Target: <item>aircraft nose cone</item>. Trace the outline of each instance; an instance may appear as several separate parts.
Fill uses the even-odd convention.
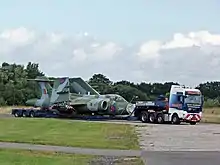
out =
[[[135,108],[135,104],[133,104],[129,103],[126,108],[126,110],[129,114],[132,113]]]

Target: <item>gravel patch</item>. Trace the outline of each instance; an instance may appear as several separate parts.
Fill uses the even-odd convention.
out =
[[[136,160],[138,159],[134,157],[135,158],[131,157],[121,157],[105,156],[101,156],[103,157],[99,157],[95,158],[89,162],[89,165],[137,165],[141,164],[140,165],[144,164],[142,163],[137,162]],[[136,163],[139,163],[139,164],[138,164]]]
[[[94,158],[94,159],[90,161],[89,165],[113,165],[114,164],[117,159],[118,161],[118,158],[117,157],[109,156],[101,156],[103,157]]]
[[[190,125],[186,124],[182,125],[158,124],[149,124],[148,123],[146,127],[136,127],[136,130],[138,134],[139,138],[139,142],[142,149],[148,151],[220,151],[220,125],[216,124],[201,124],[203,123],[195,125]]]

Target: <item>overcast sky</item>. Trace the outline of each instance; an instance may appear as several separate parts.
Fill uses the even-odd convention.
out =
[[[114,81],[123,80],[127,80],[135,82],[156,82],[173,81],[188,85],[193,85],[208,81],[220,80],[220,22],[218,21],[220,1],[216,0],[203,1],[198,0],[107,0],[31,0],[9,0],[0,2],[0,61],[13,62],[25,64],[29,61],[40,63],[40,68],[48,76],[60,76],[81,77],[87,80],[95,73],[101,73],[107,76]]]

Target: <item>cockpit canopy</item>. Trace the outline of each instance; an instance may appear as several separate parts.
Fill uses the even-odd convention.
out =
[[[109,98],[118,102],[127,102],[123,97],[117,94],[106,94],[105,97],[108,98]]]

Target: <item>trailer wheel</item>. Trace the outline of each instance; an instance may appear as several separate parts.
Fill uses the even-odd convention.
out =
[[[22,117],[26,117],[26,112],[24,110],[22,113]]]
[[[149,122],[148,121],[148,113],[146,111],[142,111],[141,114],[140,118],[143,123]]]
[[[14,113],[15,118],[16,117],[20,117],[20,115],[18,111],[16,110]]]
[[[149,115],[149,119],[150,123],[154,123],[155,121],[155,117],[154,113],[150,113]]]
[[[180,120],[177,114],[173,114],[172,119],[172,123],[175,124],[180,124]]]
[[[35,118],[35,114],[34,111],[30,111],[29,116],[33,118],[34,116]]]
[[[157,119],[157,123],[161,124],[165,122],[164,121],[163,114],[159,113],[157,116],[156,121]]]

